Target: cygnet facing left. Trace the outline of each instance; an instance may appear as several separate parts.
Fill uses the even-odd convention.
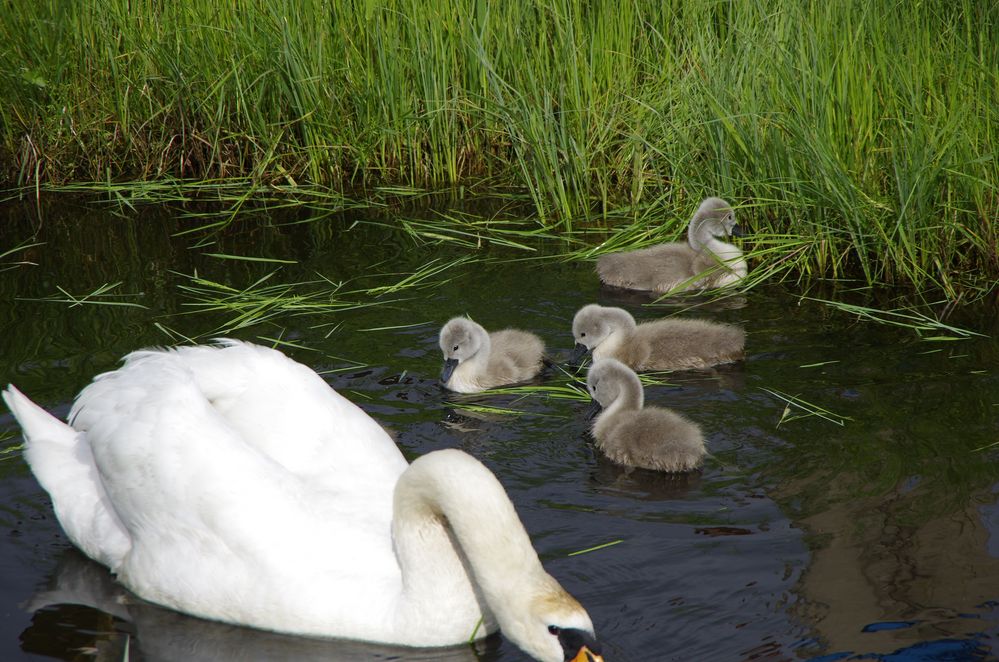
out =
[[[452,318],[441,330],[438,340],[445,360],[440,382],[447,389],[461,393],[475,393],[490,388],[527,381],[538,375],[543,366],[544,342],[534,334],[516,329],[505,329],[489,333],[480,325],[466,318]]]

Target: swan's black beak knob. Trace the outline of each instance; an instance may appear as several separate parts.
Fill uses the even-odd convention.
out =
[[[603,662],[601,646],[591,634],[582,630],[567,628],[558,630],[558,638],[563,650],[565,662]]]
[[[451,358],[445,360],[440,379],[442,384],[446,384],[448,382],[459,363],[458,359]]]

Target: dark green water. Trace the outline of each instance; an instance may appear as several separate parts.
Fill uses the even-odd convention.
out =
[[[588,608],[610,661],[848,659],[847,653],[885,660],[994,659],[999,622],[999,451],[976,449],[999,441],[999,347],[994,312],[984,306],[962,311],[950,321],[992,337],[949,342],[921,341],[912,331],[860,322],[784,286],[761,287],[742,298],[701,308],[697,315],[742,325],[748,333],[746,362],[709,372],[673,373],[667,386],[648,388],[646,401],[675,408],[703,426],[712,455],[702,474],[684,479],[620,470],[595,453],[586,434],[585,403],[534,397],[445,395],[438,387],[437,329],[451,316],[467,313],[488,328],[512,325],[538,332],[557,361],[569,354],[573,312],[588,302],[626,306],[639,319],[690,313],[601,290],[589,264],[500,261],[524,255],[486,245],[481,251],[419,244],[399,233],[337,216],[321,222],[279,226],[268,214],[251,215],[219,236],[177,233],[193,225],[161,210],[119,216],[79,206],[44,210],[18,206],[0,210],[0,253],[32,237],[43,245],[4,257],[0,273],[0,377],[62,415],[79,389],[134,348],[173,343],[170,333],[205,340],[230,326],[235,314],[198,310],[191,274],[240,290],[275,270],[268,283],[287,283],[287,297],[331,289],[328,284],[300,286],[301,281],[346,281],[338,298],[372,306],[315,314],[289,310],[228,335],[270,344],[277,338],[309,349],[285,348],[390,429],[409,458],[443,447],[463,448],[488,464],[508,490],[547,568]],[[523,655],[503,637],[449,651],[414,651],[280,636],[196,620],[128,598],[101,567],[80,559],[60,531],[48,501],[16,451],[0,459],[0,659],[121,659],[127,641],[131,660],[361,659],[519,661]],[[436,259],[447,263],[469,254],[492,261],[460,264],[432,279],[427,287],[376,296],[344,292],[390,284]],[[31,300],[85,295],[114,282],[112,293],[143,308]],[[767,390],[793,395],[826,409],[839,424],[793,409],[782,422],[785,403]],[[19,445],[19,431],[6,410],[0,414],[0,446]],[[220,259],[212,252],[294,261],[284,265]],[[519,410],[520,414],[476,414],[461,406],[471,403]],[[616,545],[574,557],[569,553],[616,540]],[[823,291],[825,298],[858,295]]]

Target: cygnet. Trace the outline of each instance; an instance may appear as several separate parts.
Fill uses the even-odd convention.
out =
[[[506,329],[489,333],[480,325],[466,318],[459,317],[450,320],[440,331],[439,342],[444,358],[444,366],[441,376],[441,383],[447,389],[461,393],[475,393],[494,387],[527,381],[538,375],[543,366],[544,342],[534,334],[516,329]]]
[[[603,358],[615,358],[637,371],[699,369],[743,359],[745,339],[745,330],[733,325],[694,318],[668,318],[637,324],[631,314],[620,308],[589,304],[580,309],[574,317],[572,328],[575,344],[572,360],[576,362],[588,351],[592,352],[594,362]]]
[[[747,276],[748,268],[742,252],[738,247],[719,239],[730,236],[741,236],[731,206],[722,198],[710,197],[702,202],[689,224],[686,242],[673,242],[631,251],[608,254],[598,258],[596,270],[601,281],[610,286],[661,293],[718,288],[736,283]]]
[[[706,452],[703,436],[698,426],[676,412],[660,407],[643,407],[644,397],[643,387],[636,373],[616,359],[603,359],[595,362],[588,372],[587,389],[593,399],[602,409],[593,423],[592,432],[598,448],[610,459],[620,465],[667,472],[689,472],[700,467]]]

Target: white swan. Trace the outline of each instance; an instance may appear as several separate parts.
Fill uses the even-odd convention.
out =
[[[10,386],[2,395],[25,432],[27,462],[52,499],[57,518],[71,541],[90,557],[109,567],[123,584],[143,598],[196,616],[276,631],[426,647],[458,644],[499,629],[539,661],[600,660],[588,614],[543,568],[506,492],[488,469],[461,450],[443,450],[427,454],[409,465],[386,433],[360,409],[331,389],[317,374],[274,350],[231,340],[219,345],[131,353],[121,368],[97,377],[77,398],[66,426]]]

